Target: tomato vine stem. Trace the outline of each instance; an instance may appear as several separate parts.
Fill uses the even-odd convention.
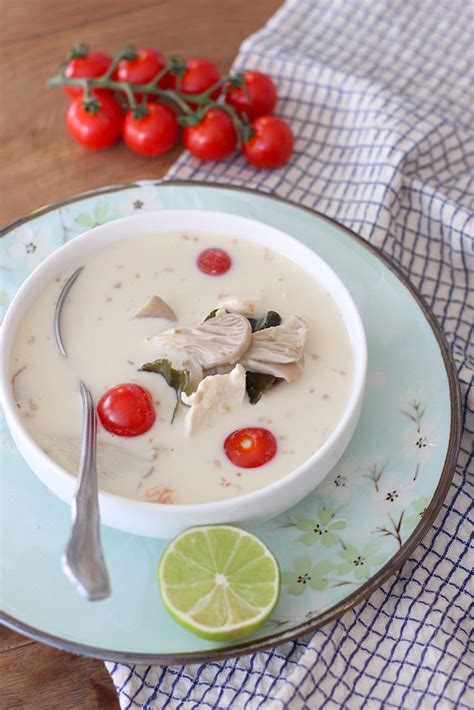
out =
[[[129,107],[134,113],[146,115],[146,98],[151,97],[162,97],[174,103],[183,112],[179,122],[183,125],[196,125],[210,108],[217,108],[224,111],[230,115],[240,139],[245,142],[251,137],[253,130],[246,115],[240,116],[231,105],[210,98],[215,92],[219,92],[219,99],[228,85],[245,87],[242,74],[225,75],[205,91],[198,94],[186,94],[180,90],[182,76],[185,70],[184,61],[174,57],[157,74],[151,81],[141,84],[117,80],[113,75],[121,60],[134,58],[135,50],[131,47],[125,47],[116,54],[104,75],[96,78],[70,78],[65,75],[65,68],[67,61],[63,64],[61,72],[47,81],[48,88],[67,87],[80,87],[84,93],[84,104],[88,111],[98,111],[101,99],[94,94],[94,89],[105,89],[125,95]],[[160,87],[159,83],[168,74],[173,74],[176,78],[178,89]],[[87,52],[86,45],[81,45],[75,52]],[[143,96],[144,104],[138,102],[137,95]]]

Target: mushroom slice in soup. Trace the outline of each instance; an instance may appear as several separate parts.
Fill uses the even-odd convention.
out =
[[[251,342],[251,327],[247,318],[238,314],[228,313],[223,313],[212,318],[199,325],[192,327],[181,327],[170,329],[151,338],[151,342],[155,345],[162,356],[167,357],[166,353],[171,350],[178,350],[185,353],[188,358],[197,362],[205,370],[224,365],[236,363],[247,351]]]
[[[301,372],[303,361],[303,351],[307,334],[307,325],[304,320],[296,316],[292,316],[282,324],[253,333],[250,347],[240,362],[248,371],[266,373],[291,381],[297,378]]]
[[[185,432],[188,436],[200,428],[203,424],[211,422],[242,403],[246,392],[246,386],[245,369],[238,363],[229,374],[208,376],[201,381],[196,392],[190,395],[182,394],[181,398],[184,404],[191,406],[185,417]]]
[[[254,363],[252,371],[264,374],[272,375],[276,378],[282,379],[289,383],[290,383],[298,379],[302,373],[304,368],[304,356],[299,361],[292,363],[282,363],[284,364],[266,362]],[[258,370],[255,368],[257,367],[261,368]]]
[[[254,298],[243,299],[237,298],[231,298],[224,301],[220,302],[218,308],[220,309],[224,309],[229,312],[247,316],[255,316],[262,302],[262,298],[258,297]]]
[[[161,318],[172,321],[176,321],[177,319],[175,312],[160,296],[152,295],[142,306],[132,313],[131,319],[140,318]]]
[[[218,375],[227,374],[231,372],[234,366],[235,365],[223,365],[225,366],[220,366],[212,368],[208,370],[204,371],[204,376],[214,375]]]
[[[195,360],[191,358],[185,358],[182,363],[182,367],[189,372],[189,383],[186,389],[187,392],[191,391],[191,392],[195,391],[199,384],[202,380],[204,375],[201,365]]]

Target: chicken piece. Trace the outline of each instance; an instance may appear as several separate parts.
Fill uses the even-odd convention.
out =
[[[155,295],[152,295],[145,304],[144,304],[131,315],[131,319],[140,318],[161,318],[172,321],[176,321],[177,319],[175,312],[163,299]]]
[[[292,316],[281,325],[258,331],[252,334],[252,341],[249,349],[240,361],[246,370],[274,375],[290,382],[297,378],[302,371],[303,359],[303,353],[307,332],[307,325],[304,320],[296,316]]]
[[[223,365],[234,364],[247,352],[251,341],[251,327],[249,321],[243,316],[236,314],[225,313],[214,317],[197,326],[191,327],[181,327],[170,329],[151,338],[151,342],[156,345],[161,357],[167,358],[170,351],[177,351],[185,353],[187,358],[195,361],[205,370]]]
[[[238,363],[229,374],[208,376],[201,381],[196,392],[190,395],[181,394],[182,402],[190,408],[185,417],[185,435],[189,436],[206,423],[210,423],[232,409],[242,404],[246,390],[246,384],[245,369]]]
[[[258,297],[254,298],[248,299],[231,298],[219,303],[218,308],[222,308],[229,312],[247,316],[255,316],[259,307],[261,306],[262,298]]]

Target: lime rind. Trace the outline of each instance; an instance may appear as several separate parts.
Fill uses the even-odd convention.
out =
[[[210,640],[227,640],[247,635],[258,629],[272,613],[278,601],[280,586],[280,576],[277,563],[271,552],[257,537],[234,526],[218,525],[193,528],[186,531],[173,540],[164,551],[158,566],[158,578],[163,604],[172,617],[182,626],[196,634]]]

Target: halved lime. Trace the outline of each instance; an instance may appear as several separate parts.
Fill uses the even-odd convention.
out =
[[[210,640],[227,640],[250,634],[262,625],[272,612],[278,600],[280,585],[280,576],[277,563],[272,553],[257,537],[243,530],[225,525],[217,525],[192,528],[182,533],[169,544],[161,557],[158,568],[158,581],[164,606],[174,619],[187,629],[198,635]]]

